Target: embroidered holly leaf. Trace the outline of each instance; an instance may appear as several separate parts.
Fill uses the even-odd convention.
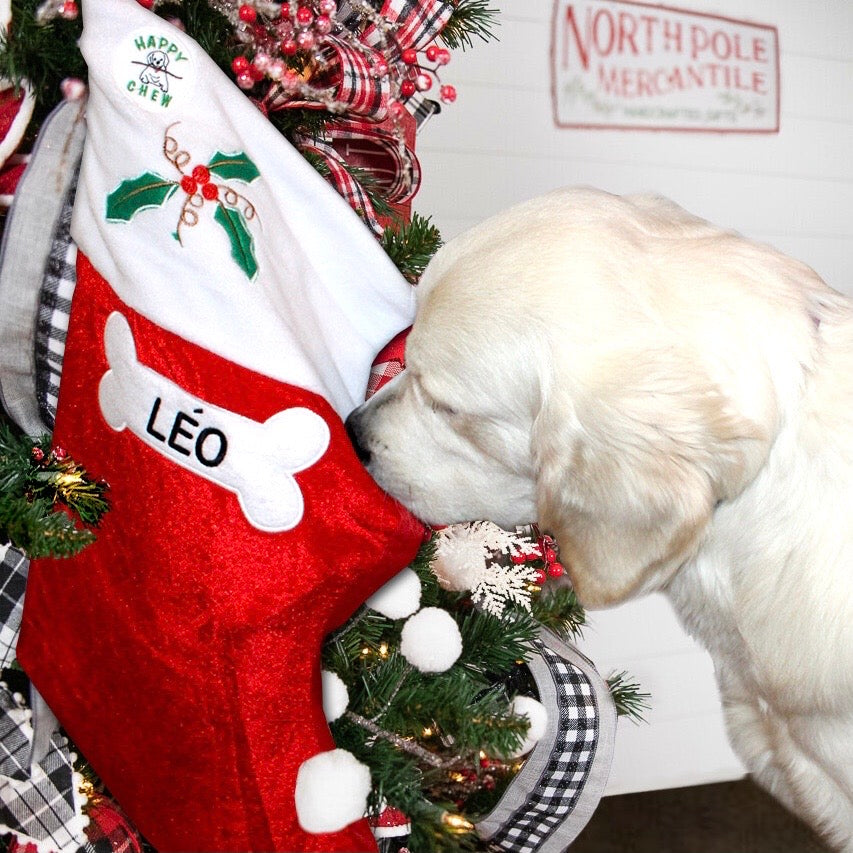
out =
[[[128,221],[140,210],[162,206],[173,194],[177,188],[178,184],[152,172],[146,172],[136,178],[125,180],[107,196],[106,209],[106,217],[108,221]]]
[[[225,180],[233,179],[249,183],[260,176],[260,172],[250,158],[242,152],[228,153],[217,151],[207,165],[210,172]]]
[[[253,239],[239,210],[219,204],[213,218],[225,229],[231,246],[231,255],[250,280],[256,276],[258,267],[254,252],[254,246]]]

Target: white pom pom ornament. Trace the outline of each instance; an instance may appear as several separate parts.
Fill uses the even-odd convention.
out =
[[[416,573],[410,568],[405,568],[367,600],[366,606],[378,612],[389,619],[402,619],[416,612],[420,606],[421,590],[421,583]]]
[[[297,775],[295,795],[295,804],[298,821],[303,830],[310,833],[336,832],[364,816],[371,787],[371,777],[369,769],[346,750],[336,749],[320,753],[305,761],[300,767]]]
[[[348,706],[349,698],[347,687],[340,677],[334,672],[323,670],[322,676],[323,707],[326,720],[330,723],[342,716]]]
[[[409,662],[421,672],[430,673],[444,672],[456,662],[462,651],[462,639],[456,622],[447,611],[434,607],[427,607],[420,611],[406,622],[401,633],[400,651]]]
[[[510,703],[511,710],[516,716],[527,717],[530,725],[522,743],[515,750],[508,754],[505,758],[517,758],[530,752],[544,735],[547,727],[548,719],[547,709],[541,702],[529,696],[517,695]]]

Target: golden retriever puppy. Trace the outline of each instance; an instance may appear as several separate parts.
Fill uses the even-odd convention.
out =
[[[587,607],[607,606],[652,590],[665,589],[690,632],[703,642],[714,658],[732,743],[760,783],[825,835],[838,850],[853,851],[853,305],[800,262],[703,221],[661,197],[620,197],[589,189],[554,191],[496,216],[447,244],[432,260],[418,289],[419,311],[406,346],[407,370],[351,415],[348,425],[358,452],[379,484],[428,522],[447,523],[486,518],[508,527],[534,521],[556,536],[573,584]]]

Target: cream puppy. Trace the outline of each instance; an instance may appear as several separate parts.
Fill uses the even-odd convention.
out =
[[[431,262],[418,289],[419,311],[406,347],[407,370],[349,417],[348,426],[358,451],[378,483],[427,521],[441,524],[486,517],[507,527],[534,521],[556,535],[573,584],[587,607],[607,606],[658,588],[667,591],[688,630],[704,643],[714,658],[731,740],[757,780],[842,850],[853,851],[853,305],[797,261],[703,221],[660,197],[619,197],[584,188],[554,192],[498,215],[444,246]]]

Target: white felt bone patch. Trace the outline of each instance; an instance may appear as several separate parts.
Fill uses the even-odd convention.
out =
[[[328,448],[330,437],[328,425],[317,413],[300,406],[284,410],[261,423],[201,400],[138,361],[132,332],[125,316],[114,311],[107,319],[104,335],[105,351],[110,368],[102,377],[99,387],[99,401],[102,414],[111,428],[117,431],[127,428],[145,443],[178,465],[235,493],[249,523],[260,530],[274,532],[292,529],[300,522],[305,508],[302,493],[293,475],[315,464]]]

